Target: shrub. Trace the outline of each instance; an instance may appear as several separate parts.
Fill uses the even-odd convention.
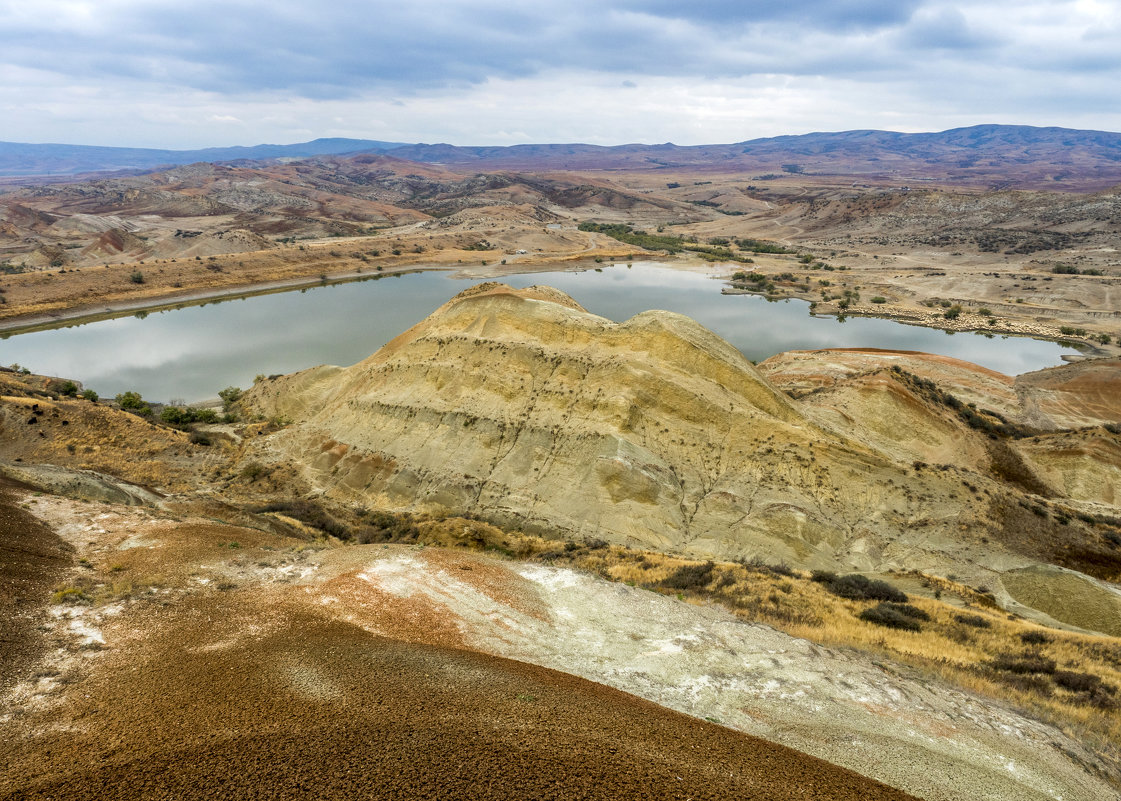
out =
[[[959,623],[977,628],[991,628],[991,622],[986,618],[979,615],[967,614],[956,614],[954,618]]]
[[[810,580],[819,583],[829,584],[837,579],[837,574],[831,571],[821,570],[813,570],[811,573]]]
[[[230,386],[218,392],[219,398],[222,400],[224,412],[229,412],[234,404],[239,400],[242,394],[242,390],[235,386]]]
[[[139,393],[132,391],[127,391],[116,395],[115,399],[119,406],[123,409],[131,410],[138,409],[146,405]]]
[[[912,610],[919,611],[915,607],[905,604],[880,603],[875,606],[861,612],[859,616],[864,621],[891,628],[918,632],[922,630],[917,618],[908,613]]]
[[[78,386],[73,381],[67,380],[59,390],[60,394],[69,397],[76,397],[78,394]]]
[[[1057,670],[1052,674],[1052,678],[1057,685],[1073,692],[1085,692],[1090,693],[1102,686],[1100,677],[1092,674],[1061,670]]]
[[[362,544],[393,542],[404,543],[415,542],[419,534],[419,530],[408,514],[395,514],[387,512],[373,512],[368,515],[367,525],[360,527],[357,532],[356,540]]]
[[[1020,638],[1023,643],[1031,645],[1041,645],[1051,642],[1051,638],[1043,632],[1033,630],[1020,633]]]
[[[711,582],[714,564],[711,560],[701,564],[689,564],[678,567],[676,571],[658,583],[663,587],[669,589],[682,590],[702,588]]]
[[[749,570],[759,573],[788,577],[796,577],[795,572],[785,562],[781,562],[774,564],[770,564],[760,557],[756,556],[748,560],[742,558],[736,559],[736,563]]]
[[[930,621],[930,616],[925,611],[911,604],[903,603],[886,603],[881,605],[889,606],[895,610],[908,617],[916,620],[925,621]]]
[[[143,284],[145,281],[144,275],[141,271],[137,270],[130,274],[130,281],[135,284]]]
[[[1018,674],[1040,673],[1045,674],[1053,674],[1056,669],[1056,661],[1038,654],[1029,653],[1019,656],[1012,654],[1001,654],[990,664],[997,670]]]
[[[98,393],[91,389],[86,389],[82,391],[81,396],[82,398],[92,402],[96,402],[100,399]]]
[[[52,593],[51,600],[52,604],[77,605],[85,605],[89,604],[93,601],[83,588],[75,586],[68,586],[57,589]]]
[[[188,407],[167,406],[162,409],[160,416],[161,421],[172,426],[183,427],[196,423],[215,423],[218,418],[217,413],[212,409],[205,408],[199,409]]]
[[[190,410],[172,406],[168,406],[163,408],[160,414],[160,420],[168,425],[177,426],[185,425],[193,421],[193,415],[191,415]]]
[[[342,524],[315,502],[306,500],[296,500],[288,502],[275,502],[255,509],[257,513],[279,512],[335,537],[345,540],[352,540],[352,533],[348,527]]]
[[[871,298],[871,303],[876,304],[883,304],[887,302],[883,296],[875,296]]]
[[[953,320],[961,316],[962,308],[960,305],[954,304],[944,312],[943,317],[948,320]]]
[[[144,401],[139,393],[132,391],[126,391],[115,396],[115,400],[121,409],[132,412],[141,416],[147,417],[152,414],[152,410],[148,404]]]
[[[879,580],[871,580],[857,573],[836,578],[826,586],[829,591],[841,597],[856,600],[873,600],[903,603],[907,602],[907,596],[902,592],[886,582]]]
[[[202,432],[196,431],[191,433],[189,439],[190,443],[202,446],[208,446],[212,444],[208,436]]]

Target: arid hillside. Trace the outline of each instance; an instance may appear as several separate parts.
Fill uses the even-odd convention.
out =
[[[350,368],[323,367],[258,383],[244,402],[260,416],[292,422],[282,432],[253,444],[246,458],[299,477],[309,488],[340,501],[434,514],[478,515],[503,527],[563,537],[587,537],[711,558],[777,558],[805,567],[878,571],[917,569],[966,576],[1020,609],[1019,596],[1002,585],[1004,575],[1050,562],[1097,577],[1080,579],[1106,611],[1089,626],[1121,634],[1111,617],[1121,611],[1121,597],[1106,584],[1121,577],[1112,481],[1119,469],[1116,426],[1100,427],[1074,415],[1071,402],[1093,415],[1099,392],[1093,381],[1033,381],[1087,392],[1067,394],[1047,429],[1030,427],[1044,421],[1040,400],[1055,399],[1052,391],[1025,392],[1022,401],[1032,412],[1003,413],[989,407],[1008,401],[1009,379],[965,364],[948,365],[951,379],[973,374],[972,396],[929,378],[931,358],[888,356],[796,401],[782,392],[782,362],[762,374],[726,343],[686,318],[652,311],[618,324],[588,314],[556,290],[484,285],[459,296],[368,359]],[[1074,611],[1049,602],[1034,612],[1073,622]],[[1101,374],[1106,384],[1116,383],[1116,369],[1106,363]],[[803,382],[809,355],[792,362]]]
[[[1118,649],[1120,524],[1111,487],[1119,467],[1113,363],[1091,361],[1013,379],[971,365],[922,354],[832,351],[783,355],[757,367],[688,317],[651,311],[619,324],[590,315],[557,290],[485,285],[458,296],[364,362],[267,379],[196,424],[96,400],[70,381],[0,369],[0,531],[13,558],[2,563],[0,609],[7,638],[0,731],[4,797],[144,796],[200,787],[236,798],[249,786],[296,796],[313,781],[327,793],[452,794],[502,799],[517,794],[692,797],[955,798],[1100,799],[1120,786]]]

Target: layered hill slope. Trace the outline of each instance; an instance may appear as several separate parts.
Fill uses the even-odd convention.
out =
[[[587,313],[565,295],[548,288],[517,290],[491,283],[466,291],[366,360],[350,368],[322,367],[260,383],[246,400],[256,412],[296,423],[257,445],[252,457],[296,471],[315,489],[338,499],[383,507],[482,516],[504,526],[571,537],[586,537],[708,556],[779,558],[810,567],[953,570],[989,585],[1001,571],[1051,561],[1116,580],[1119,565],[1103,536],[1064,512],[1039,508],[1062,494],[1037,474],[1014,447],[1001,440],[995,445],[903,376],[894,376],[895,387],[871,387],[873,401],[858,401],[859,413],[847,413],[849,426],[775,389],[737,350],[688,318],[666,312],[646,312],[620,324]],[[1029,536],[1021,518],[1028,494],[1038,510]],[[938,447],[944,450],[940,469],[912,465],[913,460],[934,461]]]

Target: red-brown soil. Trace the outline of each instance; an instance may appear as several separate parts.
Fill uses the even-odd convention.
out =
[[[11,490],[16,484],[0,477],[0,693],[8,690],[17,678],[47,647],[46,639],[35,629],[45,618],[43,602],[52,584],[70,566],[72,549],[45,525],[13,501]]]
[[[0,746],[0,761],[7,765],[0,783],[0,799],[113,798],[485,798],[902,799],[912,797],[795,751],[669,711],[615,690],[554,671],[466,651],[389,640],[303,610],[258,604],[254,591],[215,592],[153,609],[144,633],[115,632],[113,649],[92,654],[62,704],[35,714],[36,725]]]

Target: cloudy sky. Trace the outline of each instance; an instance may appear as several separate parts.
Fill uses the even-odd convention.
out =
[[[925,131],[989,122],[1121,130],[1121,0],[978,0],[968,3],[921,0],[486,0],[330,0],[0,0],[0,140],[184,148],[269,142],[286,143],[328,136],[465,144],[675,142],[681,144],[728,142],[789,133],[860,128]]]

